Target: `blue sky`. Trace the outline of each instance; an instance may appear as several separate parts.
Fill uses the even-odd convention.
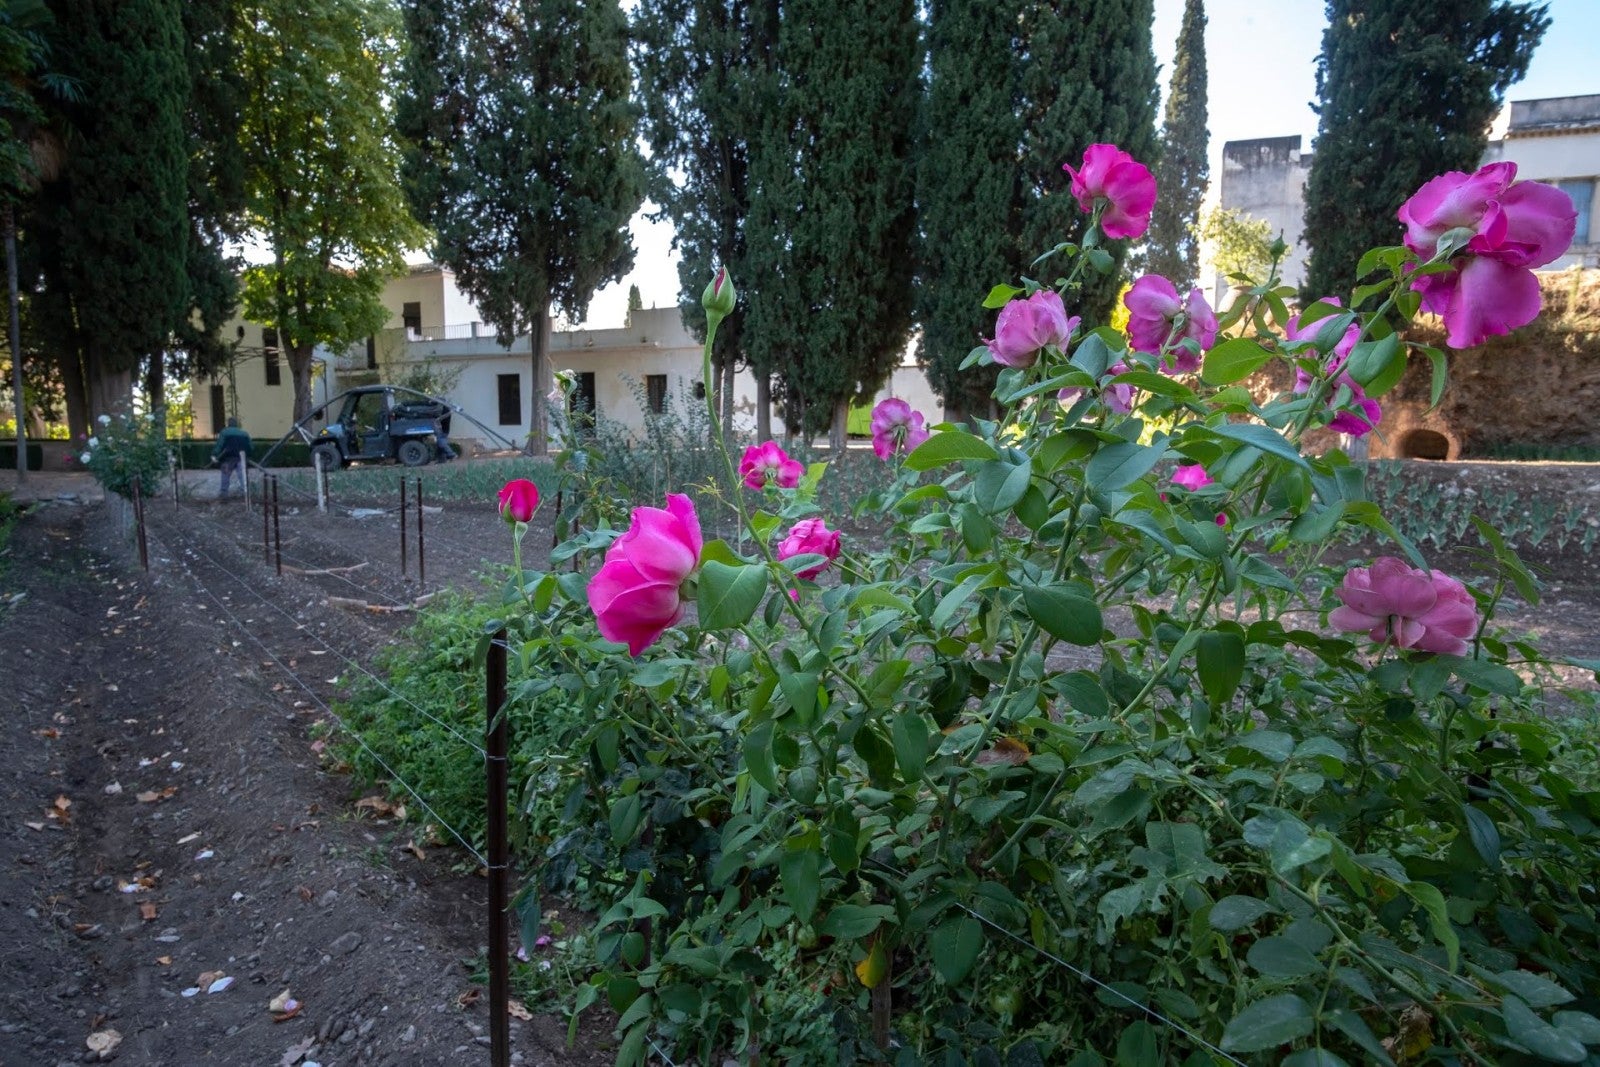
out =
[[[1301,134],[1308,149],[1316,132],[1316,117],[1309,106],[1315,95],[1314,69],[1325,21],[1324,0],[1207,0],[1207,47],[1211,149],[1214,175],[1223,143],[1233,140]],[[1508,101],[1572,95],[1600,94],[1600,0],[1548,0],[1552,24],[1536,52],[1528,76],[1509,91]],[[675,261],[669,258],[671,227],[635,218],[636,271],[628,278],[595,295],[587,324],[598,329],[622,324],[629,284],[639,284],[645,308],[676,304],[678,284]],[[1165,84],[1181,19],[1184,0],[1155,0],[1154,47]]]

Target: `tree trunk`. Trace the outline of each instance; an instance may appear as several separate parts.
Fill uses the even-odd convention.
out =
[[[312,408],[312,377],[314,346],[310,344],[301,344],[287,348],[294,393],[293,422],[298,423],[308,415]],[[257,432],[267,428],[257,428]],[[280,331],[280,337],[285,335]]]
[[[152,414],[165,410],[165,353],[157,352],[150,357],[146,367],[145,386],[147,409]]]
[[[772,439],[771,426],[771,414],[770,377],[766,374],[757,372],[756,377],[756,433],[758,442],[765,442]]]
[[[848,421],[850,406],[850,400],[848,396],[839,398],[834,402],[830,441],[830,445],[835,452],[842,454],[847,446],[848,438]]]
[[[80,441],[89,437],[89,416],[88,393],[79,356],[75,345],[62,348],[57,354],[57,366],[62,380],[69,432],[73,441]]]
[[[537,314],[530,328],[530,342],[533,384],[530,411],[529,433],[524,450],[527,455],[546,456],[549,450],[549,422],[547,410],[548,396],[554,386],[554,373],[549,354],[551,327],[549,312],[549,300],[545,299],[537,305]]]
[[[87,363],[89,414],[96,419],[102,415],[128,414],[132,406],[133,371],[129,370],[110,371],[98,359],[89,359]]]
[[[3,228],[8,284],[8,342],[12,361],[16,444],[16,465],[18,484],[24,484],[27,479],[26,407],[19,318],[20,308],[18,272],[16,249],[14,207],[8,202],[4,207]]]

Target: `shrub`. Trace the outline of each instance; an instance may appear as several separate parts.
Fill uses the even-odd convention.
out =
[[[164,412],[103,415],[98,417],[93,434],[85,441],[83,450],[78,457],[80,463],[93,474],[106,491],[131,498],[133,482],[137,479],[145,496],[151,496],[160,491],[170,473],[172,460],[165,431]]]

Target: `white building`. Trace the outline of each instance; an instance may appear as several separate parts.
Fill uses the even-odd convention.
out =
[[[1600,174],[1600,94],[1514,102],[1499,115],[1490,131],[1491,139],[1482,162],[1512,161],[1518,165],[1518,180],[1536,180],[1557,185],[1571,196],[1578,211],[1578,226],[1571,252],[1545,269],[1557,270],[1572,266],[1600,267],[1600,235],[1592,225]],[[1224,208],[1237,209],[1268,222],[1274,234],[1281,230],[1290,250],[1281,272],[1285,283],[1297,286],[1303,283],[1309,249],[1302,243],[1305,188],[1313,153],[1303,149],[1300,135],[1228,142],[1224,147],[1217,202]],[[1217,276],[1217,295],[1227,292],[1227,281]],[[1396,222],[1396,244],[1401,236]]]

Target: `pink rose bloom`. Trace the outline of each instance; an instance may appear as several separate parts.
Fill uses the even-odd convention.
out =
[[[841,537],[840,532],[829,530],[822,519],[813,518],[798,521],[776,550],[777,559],[783,560],[802,555],[820,555],[825,557],[823,561],[796,572],[798,578],[813,579],[825,569],[829,563],[838,557],[841,549]]]
[[[1474,231],[1463,252],[1452,259],[1453,271],[1414,278],[1411,287],[1422,294],[1424,308],[1443,317],[1450,347],[1469,348],[1531,322],[1540,311],[1541,297],[1532,269],[1552,262],[1570,248],[1575,232],[1576,210],[1569,196],[1556,187],[1536,182],[1513,183],[1518,167],[1512,162],[1491,163],[1472,174],[1450,172],[1428,181],[1399,208],[1398,219],[1406,226],[1405,245],[1426,260],[1436,253],[1440,239],[1451,230],[1466,229]]]
[[[1351,397],[1348,407],[1340,409],[1328,425],[1336,432],[1357,436],[1362,436],[1372,431],[1381,419],[1381,406],[1377,401],[1366,396],[1362,387],[1346,373],[1340,371],[1360,338],[1360,325],[1353,322],[1338,341],[1328,359],[1328,374],[1338,376],[1334,386],[1335,394],[1340,386],[1350,389]],[[1318,319],[1301,325],[1300,315],[1286,328],[1286,339],[1290,341],[1309,341],[1314,339],[1326,323],[1326,319]],[[1298,395],[1308,392],[1312,385],[1312,375],[1297,367],[1294,390]],[[1325,297],[1316,302],[1343,307],[1338,297]]]
[[[748,447],[744,453],[739,466],[739,475],[749,489],[760,490],[770,485],[791,489],[799,484],[805,472],[804,465],[790,457],[776,442],[769,441],[760,445]]]
[[[876,405],[872,413],[870,425],[873,448],[878,458],[886,460],[901,451],[909,453],[931,436],[926,428],[924,416],[911,408],[907,402],[898,398],[888,398]]]
[[[540,496],[537,486],[529,479],[514,479],[507,482],[498,493],[498,504],[500,513],[507,523],[526,522],[530,521],[539,504]]]
[[[1113,239],[1138,237],[1146,232],[1157,193],[1156,182],[1147,167],[1135,161],[1130,154],[1110,144],[1095,144],[1086,149],[1080,170],[1064,163],[1063,168],[1071,177],[1071,190],[1081,209],[1087,212],[1093,212],[1097,199],[1107,203],[1101,219],[1101,227],[1106,236]]]
[[[1113,378],[1128,371],[1126,363],[1117,363],[1107,369],[1100,383],[1102,401],[1108,409],[1114,412],[1125,414],[1131,411],[1136,391],[1134,386],[1127,384],[1106,384]],[[1058,390],[1058,398],[1061,402],[1070,404],[1075,401],[1083,391],[1082,387],[1068,386]]]
[[[697,566],[703,541],[697,515],[688,496],[668,494],[666,509],[643,507],[634,508],[629,529],[607,550],[605,563],[587,586],[588,601],[596,616],[600,633],[608,640],[625,643],[634,657],[682,618],[685,610],[680,587]]]
[[[1444,574],[1413,568],[1396,557],[1381,557],[1368,568],[1351,568],[1336,593],[1343,604],[1330,613],[1329,623],[1340,631],[1366,631],[1372,640],[1405,649],[1464,656],[1479,623],[1476,603],[1461,582]]]
[[[1181,301],[1174,284],[1160,275],[1145,275],[1136,281],[1123,298],[1130,315],[1128,327],[1132,348],[1136,351],[1165,356],[1162,367],[1172,373],[1190,373],[1201,368],[1200,355],[1178,346],[1184,339],[1193,339],[1204,350],[1214,343],[1218,330],[1215,314],[1199,288],[1194,289]]]
[[[985,341],[996,362],[1011,367],[1022,368],[1034,365],[1041,349],[1048,345],[1065,348],[1072,331],[1080,321],[1077,317],[1068,318],[1060,295],[1052,290],[1041,290],[1022,300],[1011,300],[1001,310],[997,319],[995,337]]]
[[[1172,477],[1173,483],[1187,490],[1194,491],[1213,482],[1202,464],[1179,465]]]

